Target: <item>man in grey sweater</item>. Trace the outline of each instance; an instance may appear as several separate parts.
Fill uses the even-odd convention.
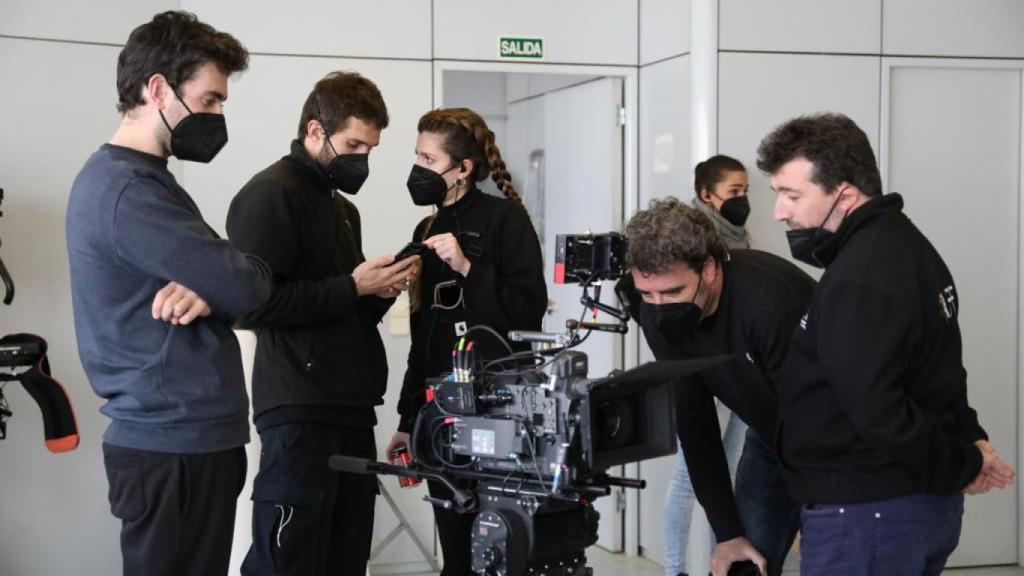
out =
[[[226,574],[229,562],[236,500],[246,477],[244,445],[248,442],[248,405],[238,344],[231,329],[235,318],[261,305],[270,295],[270,272],[259,259],[237,252],[205,223],[196,205],[167,169],[168,156],[208,163],[227,140],[222,106],[227,97],[227,77],[247,67],[248,53],[237,40],[183,12],[166,12],[134,30],[118,59],[117,84],[122,122],[114,136],[88,159],[71,189],[66,224],[75,326],[81,361],[94,392],[107,401],[100,410],[111,419],[103,445],[112,514],[122,521],[121,542],[125,574],[168,575]]]

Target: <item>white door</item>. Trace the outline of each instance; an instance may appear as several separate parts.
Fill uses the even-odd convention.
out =
[[[915,60],[886,60],[883,71],[883,93],[882,168],[890,191],[902,193],[905,203],[904,211],[936,247],[950,269],[957,286],[965,368],[968,375],[968,399],[1003,459],[1019,469],[1017,437],[1020,299],[1020,201],[1022,165],[1022,65],[1018,62]],[[967,497],[960,543],[948,565],[970,566],[1017,563],[1018,559],[1018,498],[1017,485],[984,495]]]
[[[552,276],[556,234],[618,231],[622,218],[623,169],[623,128],[618,119],[623,99],[622,79],[618,78],[600,78],[579,85],[547,93],[544,97],[544,169],[545,179],[544,222],[544,252],[549,294],[555,306],[545,320],[545,331],[563,331],[566,318],[579,318],[583,308],[579,303],[581,291],[578,285],[555,285]],[[589,356],[589,376],[599,377],[622,365],[622,336],[595,332],[578,348]],[[609,497],[599,499],[594,503],[601,515],[598,545],[613,551],[621,551],[623,546],[623,514],[619,502],[625,502],[619,489]],[[614,303],[613,283],[606,283],[602,295],[602,302]],[[610,474],[620,475],[622,470],[609,470]]]

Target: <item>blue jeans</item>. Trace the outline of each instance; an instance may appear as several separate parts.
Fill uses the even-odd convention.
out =
[[[676,461],[666,497],[664,525],[665,551],[665,572],[667,576],[674,576],[686,570],[686,555],[693,509],[695,498],[683,453],[681,447],[676,456]],[[743,446],[748,427],[737,415],[730,413],[723,437],[723,445],[732,479],[736,477],[737,466]]]
[[[753,430],[749,430],[736,473],[735,490],[736,503],[746,537],[767,560],[768,576],[781,575],[784,562],[800,527],[800,506],[791,500],[783,481],[776,453]]]
[[[963,512],[963,495],[943,495],[914,494],[907,496],[875,502],[848,504],[808,505],[802,509],[801,576],[818,576],[840,574],[848,576],[921,576],[940,575],[949,556],[958,545]]]

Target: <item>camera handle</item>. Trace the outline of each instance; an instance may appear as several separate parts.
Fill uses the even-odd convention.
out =
[[[332,470],[357,474],[376,474],[380,473],[388,475],[419,477],[435,480],[439,482],[452,492],[453,496],[450,501],[446,500],[433,499],[429,497],[425,498],[433,504],[462,513],[475,510],[477,502],[475,494],[459,488],[443,475],[420,468],[411,468],[378,462],[365,459],[340,455],[329,456],[328,465]]]
[[[3,261],[0,257],[0,278],[4,286],[4,294],[3,303],[6,305],[10,305],[14,298],[15,288],[13,281]],[[2,204],[3,198],[3,189],[0,187],[0,204]],[[3,212],[0,212],[0,216],[2,216]]]
[[[13,281],[6,267],[3,262],[2,258],[0,258],[0,280],[1,278],[4,286],[5,295],[2,302],[7,305],[10,305],[14,298],[15,288]]]

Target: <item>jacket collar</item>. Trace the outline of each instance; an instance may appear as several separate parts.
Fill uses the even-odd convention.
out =
[[[818,258],[823,261],[831,262],[856,233],[881,218],[889,215],[902,213],[904,203],[900,193],[891,193],[871,199],[848,215],[831,238],[816,250]]]
[[[483,193],[473,184],[468,191],[464,195],[451,205],[441,207],[438,213],[446,215],[458,215],[463,214],[471,208],[479,199]]]
[[[291,142],[290,154],[284,158],[293,162],[302,168],[308,173],[309,177],[315,180],[318,185],[328,192],[332,192],[335,188],[324,170],[314,159],[310,157],[301,141],[297,139]]]

